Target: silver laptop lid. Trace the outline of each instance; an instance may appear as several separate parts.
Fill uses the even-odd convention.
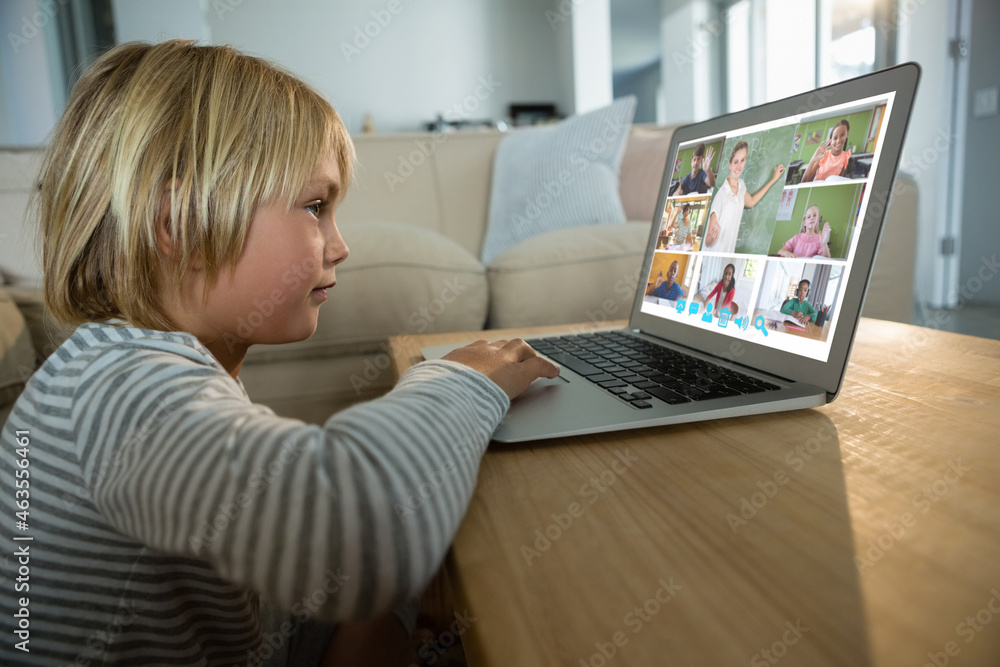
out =
[[[641,281],[630,315],[630,328],[785,378],[820,386],[833,398],[839,391],[870,275],[920,72],[918,65],[908,63],[810,92],[678,129],[673,137],[641,276],[647,277],[645,288]]]

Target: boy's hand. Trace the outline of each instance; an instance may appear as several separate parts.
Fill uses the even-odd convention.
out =
[[[541,377],[556,378],[559,374],[559,368],[549,361],[542,358],[522,339],[492,341],[480,340],[449,353],[442,358],[463,364],[484,374],[492,380],[512,399],[522,393],[535,379]]]

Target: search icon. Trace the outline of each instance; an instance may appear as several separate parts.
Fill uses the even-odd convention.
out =
[[[754,321],[754,327],[764,333],[765,337],[768,335],[764,318],[761,316],[757,316]]]

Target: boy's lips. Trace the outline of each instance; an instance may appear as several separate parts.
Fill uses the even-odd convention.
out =
[[[316,294],[325,298],[327,294],[327,290],[335,286],[337,281],[334,281],[324,286],[318,287],[313,289],[312,293]]]

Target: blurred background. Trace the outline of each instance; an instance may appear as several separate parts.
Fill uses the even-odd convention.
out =
[[[991,195],[1000,143],[998,112],[1000,4],[994,0],[491,0],[353,0],[285,0],[0,0],[0,147],[16,148],[44,145],[82,68],[108,46],[132,40],[157,41],[178,37],[232,46],[274,61],[313,84],[338,108],[352,132],[416,132],[429,128],[453,130],[543,122],[604,106],[617,96],[634,93],[639,101],[635,123],[676,124],[697,121],[791,95],[911,59],[924,69],[900,167],[920,186],[915,274],[899,277],[914,284],[914,323],[1000,338],[1000,220]],[[21,221],[0,220],[0,247],[12,235],[1,233]]]

